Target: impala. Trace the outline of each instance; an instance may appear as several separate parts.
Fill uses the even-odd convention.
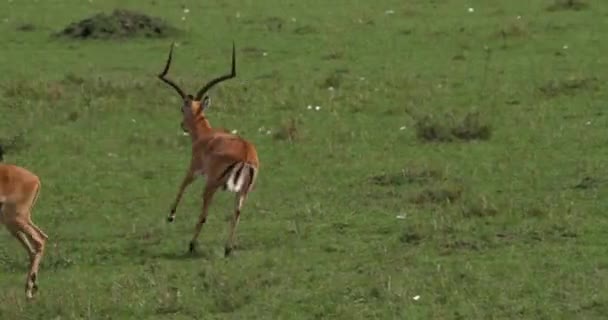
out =
[[[39,194],[41,184],[39,178],[33,173],[24,168],[13,165],[1,163],[0,166],[0,223],[5,225],[11,234],[22,244],[29,254],[30,264],[30,268],[26,278],[25,291],[27,299],[31,299],[38,289],[37,280],[38,269],[43,256],[46,241],[48,237],[41,229],[34,225],[31,219],[31,211],[34,206]],[[3,151],[0,145],[0,161],[3,161]]]
[[[191,160],[168,216],[168,222],[174,222],[177,207],[186,188],[194,181],[197,176],[205,176],[206,180],[203,195],[202,209],[195,226],[194,233],[189,245],[189,251],[194,252],[198,236],[207,219],[209,207],[214,195],[219,188],[235,193],[235,207],[232,219],[229,225],[229,231],[224,253],[226,257],[230,255],[234,246],[234,239],[244,202],[255,183],[259,166],[259,162],[255,146],[251,143],[237,135],[229,133],[225,130],[212,128],[205,114],[210,104],[210,98],[206,94],[215,84],[236,77],[236,63],[234,42],[232,49],[232,67],[230,73],[213,79],[204,85],[194,96],[185,93],[177,84],[166,77],[171,63],[174,45],[172,42],[164,70],[158,75],[159,79],[173,88],[178,94],[182,100],[181,111],[182,115],[181,128],[191,136]]]

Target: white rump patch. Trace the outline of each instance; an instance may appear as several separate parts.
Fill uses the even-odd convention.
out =
[[[247,169],[245,163],[238,163],[232,170],[230,174],[226,183],[227,189],[232,192],[240,192],[243,186],[245,180],[245,176],[248,174]],[[236,180],[236,183],[233,181]]]

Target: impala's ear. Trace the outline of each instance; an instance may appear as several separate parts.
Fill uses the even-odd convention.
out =
[[[211,103],[209,96],[206,95],[203,99],[203,100],[201,104],[201,111],[205,111],[210,105],[210,101]]]

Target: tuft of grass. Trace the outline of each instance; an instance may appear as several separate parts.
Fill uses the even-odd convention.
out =
[[[454,185],[452,186],[425,188],[412,198],[411,197],[411,202],[419,205],[432,204],[437,204],[441,205],[446,204],[453,204],[462,197],[463,191],[463,187],[459,185]]]
[[[454,140],[454,137],[451,132],[451,128],[445,122],[430,116],[426,115],[418,119],[417,118],[415,125],[416,135],[419,140],[426,142],[450,142]]]
[[[24,133],[19,133],[19,134],[6,138],[0,138],[0,144],[5,154],[13,154],[18,153],[27,149],[31,144],[27,140]]]
[[[264,24],[267,30],[273,32],[278,32],[282,30],[283,26],[285,23],[284,19],[280,17],[270,17],[266,19],[265,18]]]
[[[26,32],[31,32],[36,30],[37,29],[36,25],[35,25],[31,23],[25,23],[18,25],[16,28],[17,31]]]
[[[491,138],[491,132],[492,134],[491,126],[483,122],[479,114],[480,113],[467,113],[463,119],[458,123],[451,128],[451,132],[453,136],[460,140],[468,141],[473,140],[487,140]]]
[[[301,26],[294,29],[294,34],[299,35],[304,35],[317,34],[319,33],[318,29],[313,26],[309,25],[303,25],[305,26]]]
[[[498,214],[498,208],[487,201],[486,197],[480,197],[474,200],[468,200],[463,204],[462,209],[463,216],[468,218],[475,217],[492,217]]]
[[[418,139],[425,142],[447,142],[460,141],[483,140],[487,140],[491,138],[492,129],[490,125],[483,122],[478,112],[468,113],[459,121],[454,121],[451,119],[439,119],[429,116],[425,116],[418,118],[415,124],[416,134]]]
[[[415,183],[426,183],[443,179],[443,175],[440,171],[433,169],[411,166],[413,167],[407,167],[396,173],[389,173],[371,176],[369,180],[373,184],[381,186],[398,186]]]
[[[284,140],[288,141],[292,143],[300,139],[301,136],[300,131],[298,128],[297,120],[295,118],[291,118],[288,120],[283,122],[274,132],[273,137],[278,140]]]
[[[571,76],[567,78],[562,80],[557,80],[553,79],[542,86],[539,89],[542,93],[548,97],[555,97],[561,95],[576,95],[579,91],[588,90],[595,90],[597,87],[598,79],[595,77],[585,77]]]
[[[558,11],[569,10],[578,11],[589,8],[589,4],[582,0],[554,0],[554,3],[550,5],[547,7],[547,11]]]

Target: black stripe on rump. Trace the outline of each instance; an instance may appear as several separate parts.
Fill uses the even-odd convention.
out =
[[[244,162],[243,165],[239,168],[234,176],[233,181],[233,185],[234,183],[235,187],[241,174],[243,169],[245,166]]]
[[[226,176],[239,162],[237,161],[226,167],[226,168],[219,177],[217,181],[222,181]]]
[[[249,189],[251,186],[253,182],[255,173],[255,168],[253,166],[249,166],[249,173],[250,177],[249,178],[249,182],[247,188]]]

